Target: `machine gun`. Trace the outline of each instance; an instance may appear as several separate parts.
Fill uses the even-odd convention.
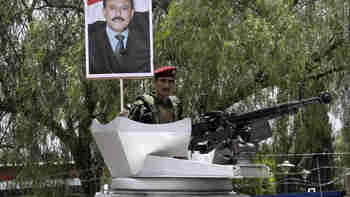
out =
[[[320,94],[320,96],[307,99],[299,100],[277,105],[273,107],[261,109],[254,111],[240,114],[221,111],[208,112],[203,115],[199,123],[192,125],[192,135],[189,147],[189,150],[194,151],[198,151],[202,154],[208,153],[222,144],[227,144],[228,147],[238,141],[245,143],[252,141],[251,136],[252,132],[251,125],[261,125],[268,124],[267,120],[270,120],[285,115],[290,115],[296,113],[298,109],[307,105],[316,103],[327,104],[331,102],[332,98],[330,93],[325,92]]]

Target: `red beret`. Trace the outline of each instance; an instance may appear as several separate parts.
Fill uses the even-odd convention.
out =
[[[176,71],[176,67],[172,66],[165,66],[161,67],[155,70],[154,73],[155,78],[162,77],[175,77]]]

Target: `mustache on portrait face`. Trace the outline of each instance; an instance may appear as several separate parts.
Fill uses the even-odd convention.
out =
[[[113,21],[119,20],[123,22],[124,20],[125,22],[125,19],[119,16],[115,16],[117,17],[112,18],[112,22]]]

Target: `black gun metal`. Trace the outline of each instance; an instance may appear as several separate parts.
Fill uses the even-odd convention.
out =
[[[296,113],[298,109],[307,105],[316,103],[327,104],[331,102],[332,98],[331,94],[327,92],[322,92],[320,96],[307,99],[298,100],[282,104],[267,108],[260,109],[255,111],[238,114],[221,111],[208,112],[202,115],[199,123],[192,125],[192,135],[189,147],[189,150],[194,151],[198,151],[203,154],[208,153],[223,143],[229,143],[233,140],[238,138],[245,142],[249,142],[251,133],[248,126],[257,122],[270,120],[285,115],[290,115]]]

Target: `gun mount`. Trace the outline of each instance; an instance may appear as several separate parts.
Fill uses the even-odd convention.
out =
[[[252,112],[237,114],[222,112],[211,112],[204,115],[201,123],[192,125],[191,120],[187,118],[176,122],[165,124],[146,124],[133,121],[120,116],[104,126],[95,119],[91,128],[92,133],[112,177],[110,194],[102,195],[107,197],[120,196],[128,196],[132,197],[141,195],[158,196],[171,196],[178,195],[185,196],[189,195],[194,196],[220,196],[237,197],[241,195],[233,193],[232,178],[253,177],[270,177],[268,166],[258,164],[220,165],[183,159],[177,159],[187,155],[189,146],[191,151],[202,147],[204,152],[208,152],[222,145],[232,144],[236,139],[241,138],[248,142],[252,140],[250,125],[260,129],[261,124],[256,124],[262,122],[267,123],[266,120],[294,112],[302,106],[316,102],[323,103],[329,103],[331,99],[330,94],[323,94],[319,97],[313,98],[280,105]]]
[[[239,142],[242,143],[247,143],[252,141],[251,137],[252,131],[251,126],[256,124],[264,125],[268,124],[267,120],[271,120],[284,115],[290,115],[296,113],[298,109],[307,105],[316,103],[327,104],[331,102],[332,98],[331,93],[325,92],[320,94],[320,96],[307,99],[299,100],[294,101],[267,108],[260,109],[255,111],[238,114],[236,113],[230,113],[223,111],[217,111],[205,113],[201,118],[200,123],[192,125],[192,138],[189,146],[189,150],[194,151],[198,151],[203,154],[208,153],[213,150],[224,144],[228,147],[232,147],[232,144]],[[262,137],[267,138],[268,136]]]

